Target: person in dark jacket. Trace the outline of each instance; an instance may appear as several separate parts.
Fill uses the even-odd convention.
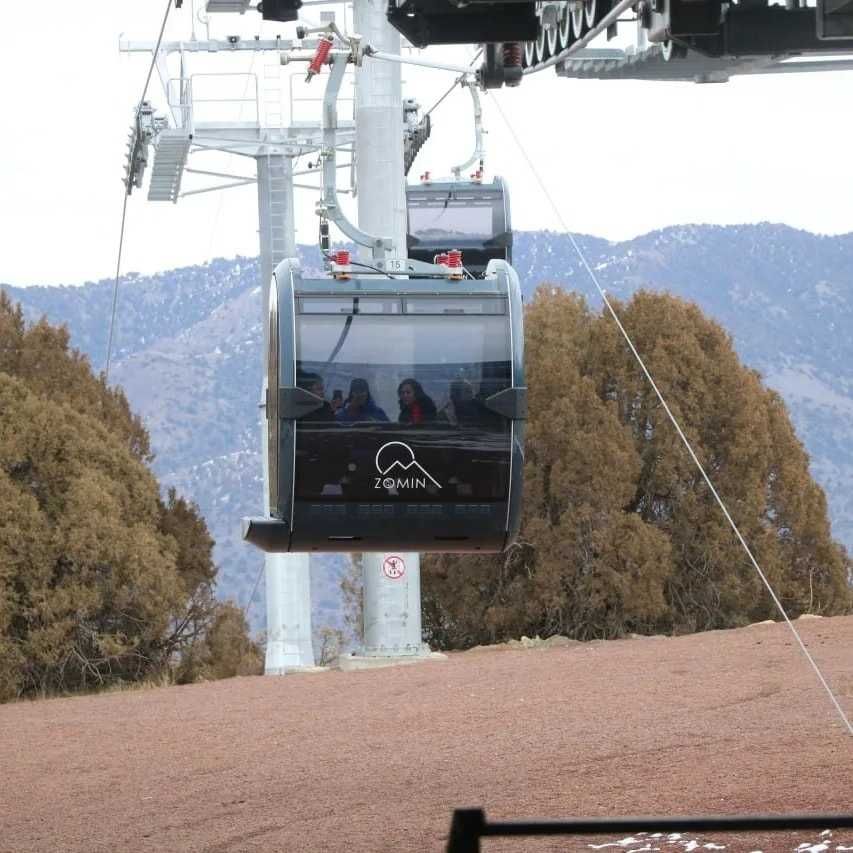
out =
[[[323,403],[322,407],[315,410],[306,417],[306,421],[319,422],[332,422],[336,419],[332,406],[325,398],[325,387],[323,379],[318,373],[300,373],[297,379],[297,386],[322,399]]]
[[[387,422],[389,419],[383,409],[376,404],[371,395],[367,381],[362,378],[355,378],[351,382],[348,396],[344,404],[338,411],[335,416],[338,422],[349,423],[364,421],[380,421]]]
[[[400,410],[399,423],[417,425],[433,421],[436,419],[437,412],[435,404],[431,398],[427,395],[419,382],[413,379],[406,379],[398,386],[398,394]]]
[[[483,407],[475,398],[473,388],[467,380],[457,379],[450,383],[449,401],[442,408],[439,414],[439,418],[446,421],[455,426],[462,426],[477,425],[483,418]]]

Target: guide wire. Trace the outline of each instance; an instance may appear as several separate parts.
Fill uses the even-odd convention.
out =
[[[689,441],[625,328],[614,309],[605,291],[587,260],[574,235],[567,225],[559,209],[517,134],[501,108],[498,97],[494,96],[493,101],[499,114],[558,221],[569,238],[574,250],[646,378],[650,384],[690,456],[744,550],[815,674],[828,695],[848,733],[853,736],[853,726],[789,617],[783,605],[774,590],[693,449]]]
[[[127,207],[129,195],[125,190],[122,209],[119,244],[112,300],[111,317],[108,336],[108,343],[106,356],[105,375],[105,386],[109,381],[110,367],[117,308],[118,287],[120,275],[120,270],[124,239]]]
[[[424,115],[429,116],[453,91],[461,82],[466,75],[463,74],[458,76],[450,87],[433,105]],[[469,63],[469,67],[472,67],[476,61],[480,58],[483,52],[483,48],[480,48]]]
[[[248,616],[256,593],[258,588],[265,565],[264,561],[261,561],[261,564],[258,570],[248,599],[243,609],[243,617],[248,621]]]
[[[398,278],[398,276],[392,275],[378,267],[363,262],[355,261],[350,261],[350,265],[365,268],[383,275],[387,278],[393,280]]]
[[[105,366],[105,385],[109,380],[111,357],[115,327],[119,283],[126,222],[126,217],[129,194],[125,189],[122,211],[119,243],[113,292],[112,306]],[[172,6],[172,0],[167,0],[165,12],[140,99],[135,112],[134,122],[138,123],[140,113],[145,100],[157,59],[161,43]]]

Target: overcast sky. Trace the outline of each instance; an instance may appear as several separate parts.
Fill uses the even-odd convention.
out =
[[[853,232],[853,160],[845,154],[853,125],[852,72],[737,79],[723,85],[562,80],[549,71],[528,78],[520,88],[484,96],[489,171],[508,178],[512,192],[514,226],[519,230],[557,227],[491,101],[497,97],[561,203],[564,218],[575,230],[613,239],[630,237],[668,225],[690,222],[737,223],[769,220],[824,233]],[[0,58],[2,125],[0,156],[0,282],[15,284],[75,284],[114,275],[123,189],[120,182],[127,131],[150,58],[118,54],[119,36],[153,41],[165,8],[162,0],[93,0],[85,4],[49,0],[4,8],[4,40]],[[147,187],[130,198],[123,271],[153,272],[222,256],[258,254],[255,186],[183,199],[176,205],[146,201]],[[460,90],[435,111],[433,135],[412,170],[445,173],[471,149],[471,114],[468,96]],[[211,31],[220,37],[230,33],[292,36],[293,25],[263,23],[253,15],[215,17]],[[405,70],[405,95],[430,105],[453,80],[445,72]],[[299,242],[311,242],[316,235],[315,192],[301,191],[297,197]],[[249,71],[252,55],[198,57],[191,71]],[[190,0],[172,13],[167,38],[188,37],[190,26]],[[240,174],[253,174],[253,162],[236,158],[216,163]],[[468,48],[428,52],[464,62]],[[156,105],[164,103],[156,74],[150,92]],[[264,60],[258,57],[250,70],[262,77]],[[317,81],[301,94],[321,96]],[[199,178],[188,177],[185,190],[199,185]]]

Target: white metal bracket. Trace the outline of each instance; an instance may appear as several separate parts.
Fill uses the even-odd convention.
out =
[[[484,131],[482,123],[482,107],[476,82],[468,78],[463,78],[461,85],[469,90],[472,99],[473,109],[475,141],[474,151],[468,159],[462,164],[452,167],[451,171],[456,180],[460,180],[462,171],[467,169],[477,162],[482,170],[485,155],[484,140]]]
[[[332,66],[323,99],[323,148],[321,154],[323,192],[316,208],[318,215],[332,222],[348,237],[356,243],[371,249],[374,260],[382,260],[387,252],[392,252],[394,247],[392,239],[368,234],[360,229],[346,217],[339,205],[337,195],[337,172],[336,153],[338,124],[337,109],[337,102],[343,77],[346,70],[348,57],[339,54],[332,57]]]

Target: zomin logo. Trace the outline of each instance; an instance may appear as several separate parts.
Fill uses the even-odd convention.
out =
[[[433,483],[436,487],[441,488],[440,484],[431,476],[427,470],[416,461],[414,453],[408,444],[398,441],[392,441],[382,445],[377,452],[375,462],[377,470],[381,476],[376,477],[374,488],[390,490],[421,488],[426,488],[428,480]]]

